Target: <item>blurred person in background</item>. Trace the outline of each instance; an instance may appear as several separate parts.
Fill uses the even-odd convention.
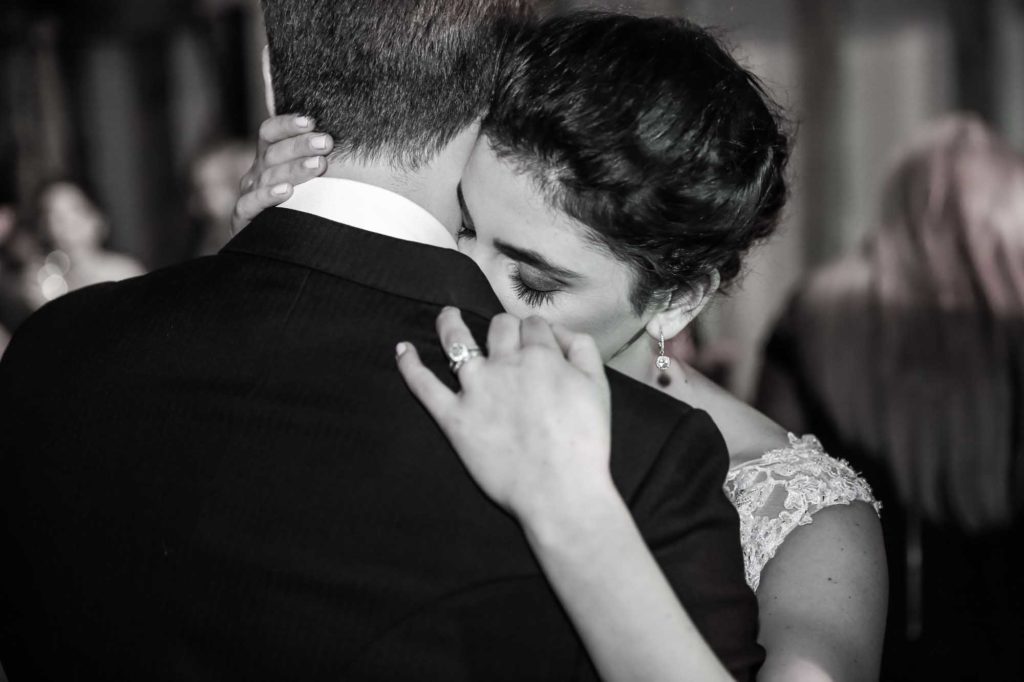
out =
[[[36,193],[35,212],[40,239],[51,249],[44,257],[37,276],[38,291],[41,304],[74,290],[97,283],[122,280],[143,274],[145,270],[140,263],[128,256],[104,249],[103,243],[109,233],[105,217],[79,184],[66,178],[44,182]]]
[[[25,320],[40,303],[35,276],[43,260],[41,245],[20,223],[16,209],[12,204],[0,205],[0,327],[10,334]]]
[[[1021,514],[1024,490],[1024,160],[976,119],[953,115],[932,125],[903,152],[885,188],[880,225],[858,252],[815,273],[798,290],[767,345],[758,405],[791,430],[812,429],[831,450],[864,470],[887,504],[883,524],[889,557],[891,594],[883,679],[1024,679],[1024,581],[1018,559],[1024,536]]]
[[[476,262],[507,311],[521,318],[538,316],[576,332],[593,333],[608,366],[711,414],[722,432],[731,458],[725,489],[739,511],[748,585],[755,589],[761,611],[761,641],[768,653],[760,680],[871,680],[877,676],[885,614],[885,560],[875,501],[867,482],[823,451],[814,436],[796,438],[692,368],[659,360],[657,352],[677,339],[721,285],[738,276],[746,250],[772,233],[786,196],[784,172],[789,147],[773,104],[751,73],[743,69],[703,29],[680,20],[581,15],[549,20],[527,39],[496,96],[461,181],[462,222],[457,248]],[[281,203],[293,189],[300,200],[308,196],[302,183],[319,170],[311,135],[294,126],[295,115],[265,121],[260,154],[249,177],[256,185],[240,199],[236,217],[243,223],[259,208]],[[570,579],[588,614],[577,627],[593,621],[615,622],[618,616],[594,606],[611,594],[649,605],[638,594],[657,581],[626,569],[638,557],[622,550],[610,562],[592,560],[585,580],[578,574]],[[514,396],[506,392],[496,401],[505,408],[485,420],[498,443],[515,443],[520,430],[502,422],[516,412]],[[452,439],[471,471],[479,471],[481,449],[460,438]],[[619,537],[604,525],[598,544],[620,548]],[[441,346],[448,347],[457,324],[441,320]],[[616,643],[619,656],[643,637],[622,636]],[[550,274],[548,262],[577,272],[573,279]],[[671,638],[664,627],[644,643],[650,647]],[[667,612],[671,600],[663,599],[651,618]],[[527,452],[515,454],[524,471],[529,469]],[[634,309],[638,289],[650,298]],[[668,646],[687,652],[682,636]],[[533,398],[545,404],[546,393],[538,387]],[[302,202],[285,202],[283,208],[300,209]],[[501,346],[492,335],[489,348]]]
[[[5,247],[14,234],[16,214],[12,205],[0,205],[0,355],[10,339],[10,331],[15,325],[10,324],[13,319],[20,316],[20,302],[15,295],[16,291],[9,286],[7,269],[1,255],[5,252]]]
[[[197,256],[211,255],[220,250],[232,237],[231,218],[235,203],[239,195],[239,183],[249,167],[254,153],[253,144],[243,140],[226,140],[210,146],[193,161],[190,171],[191,198],[190,209],[194,224],[194,243],[190,251]]]

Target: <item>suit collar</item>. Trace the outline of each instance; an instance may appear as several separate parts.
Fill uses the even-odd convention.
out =
[[[312,179],[295,187],[292,196],[281,207],[305,212],[342,224],[396,238],[446,248],[457,249],[456,241],[440,221],[425,209],[408,198],[378,186],[346,179],[328,177]]]
[[[225,246],[221,253],[241,253],[292,263],[405,297],[439,305],[452,305],[488,318],[503,311],[486,278],[471,259],[455,250],[395,238],[331,221],[313,214],[282,208],[266,210]]]

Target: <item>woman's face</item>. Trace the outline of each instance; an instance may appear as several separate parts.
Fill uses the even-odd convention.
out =
[[[634,278],[628,266],[589,239],[587,227],[567,215],[548,206],[532,179],[495,154],[486,138],[481,135],[468,162],[462,179],[460,197],[464,226],[459,241],[459,250],[472,258],[485,274],[506,311],[518,317],[535,315],[573,330],[592,335],[606,360],[623,348],[645,327],[646,320],[636,314],[629,299]]]

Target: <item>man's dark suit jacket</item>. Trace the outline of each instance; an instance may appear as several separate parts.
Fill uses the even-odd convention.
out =
[[[455,386],[433,328],[442,304],[458,305],[479,341],[500,305],[478,268],[459,252],[398,240],[285,209],[268,210],[219,254],[128,281],[91,287],[51,303],[25,323],[0,366],[0,408],[4,421],[0,483],[2,578],[2,660],[12,680],[543,680],[590,679],[591,664],[515,522],[478,490],[438,428],[406,388],[395,366],[394,347],[401,340],[415,342],[428,366]],[[739,678],[750,678],[764,656],[756,639],[756,601],[744,582],[736,514],[721,491],[728,460],[721,437],[707,415],[613,372],[613,476],[649,545],[705,638]]]

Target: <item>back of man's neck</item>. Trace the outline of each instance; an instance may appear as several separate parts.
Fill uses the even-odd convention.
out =
[[[323,177],[344,179],[376,186],[401,196],[417,204],[436,218],[455,237],[461,222],[461,216],[458,210],[456,189],[458,180],[452,181],[429,167],[416,171],[403,171],[386,164],[375,164],[355,163],[348,161],[332,161]]]
[[[339,158],[330,162],[324,177],[340,178],[373,185],[395,193],[419,205],[431,214],[456,238],[462,219],[457,197],[457,190],[463,170],[476,142],[479,129],[478,124],[474,123],[464,129],[426,163],[413,170],[400,169],[385,159],[362,160],[351,157]]]
[[[416,193],[411,190],[418,184],[416,174],[398,170],[386,164],[362,163],[335,160],[330,162],[323,177],[350,180],[376,186],[406,197],[412,199],[410,195]]]

